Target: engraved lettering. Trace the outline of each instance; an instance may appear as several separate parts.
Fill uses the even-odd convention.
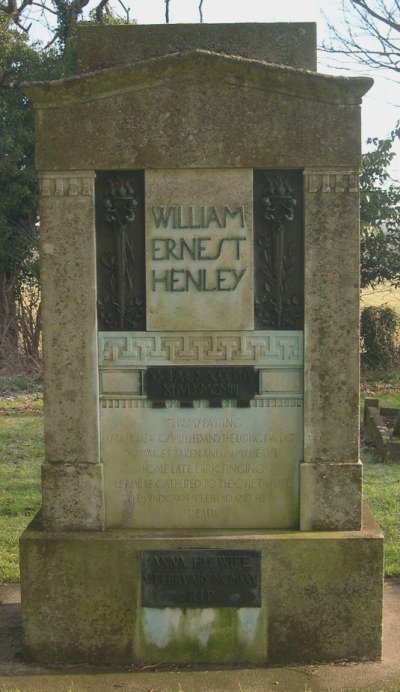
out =
[[[167,228],[170,216],[171,216],[171,207],[152,207],[152,211],[155,224],[157,229],[158,228],[162,227]]]
[[[241,225],[242,228],[245,228],[246,225],[245,220],[245,212],[244,205],[241,205],[237,207],[234,211],[231,211],[229,207],[225,205],[224,208],[224,224],[226,227],[228,216],[233,219],[234,218],[238,215],[240,215]]]
[[[229,222],[239,217],[240,223],[240,228],[246,228],[245,209],[244,205],[237,205],[233,210],[227,205],[223,205],[219,210],[217,206],[199,206],[191,205],[186,207],[181,206],[152,206],[152,214],[156,228],[169,228],[183,230],[187,230],[208,229],[213,226],[219,228],[226,228]]]
[[[178,606],[182,607],[189,606],[203,607],[234,606],[260,606],[260,565],[261,555],[259,551],[230,550],[191,550],[183,549],[179,551],[142,551],[142,605],[153,607]]]

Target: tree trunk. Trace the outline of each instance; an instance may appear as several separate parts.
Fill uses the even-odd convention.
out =
[[[8,365],[10,362],[15,362],[18,352],[18,324],[15,285],[15,277],[4,274],[0,276],[0,366]]]

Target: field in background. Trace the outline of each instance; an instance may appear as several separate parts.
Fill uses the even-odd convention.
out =
[[[394,288],[386,284],[384,284],[374,289],[365,289],[361,291],[361,310],[363,307],[372,306],[376,307],[378,306],[387,305],[395,310],[400,315],[400,288]]]

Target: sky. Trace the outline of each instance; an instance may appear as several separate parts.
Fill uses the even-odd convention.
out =
[[[335,25],[339,25],[341,0],[203,0],[203,21],[207,23],[264,22],[283,22],[308,21],[317,23],[318,44],[329,37],[324,12]],[[319,51],[318,58],[318,71],[346,75],[364,75],[373,77],[376,83],[363,99],[362,120],[362,137],[364,144],[368,137],[386,137],[400,118],[400,77],[391,71],[371,70],[354,62],[349,62],[338,65],[332,57]],[[165,24],[165,0],[113,0],[113,7],[124,16],[122,5],[130,7],[130,19],[135,18],[139,24]],[[199,0],[170,0],[169,9],[170,23],[199,22]],[[397,149],[399,154],[395,167],[400,172],[400,145]]]

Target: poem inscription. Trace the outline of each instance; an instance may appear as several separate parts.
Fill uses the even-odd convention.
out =
[[[102,454],[105,471],[106,503],[106,521],[108,526],[122,526],[140,528],[189,528],[193,527],[216,528],[294,528],[298,519],[298,469],[302,453],[302,408],[299,400],[293,400],[294,404],[284,408],[213,409],[193,409],[186,412],[182,409],[102,408],[103,423]]]

